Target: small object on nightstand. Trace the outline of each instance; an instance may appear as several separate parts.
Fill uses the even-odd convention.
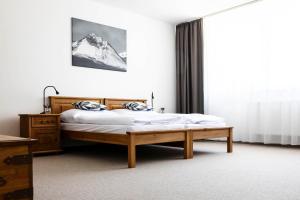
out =
[[[33,190],[32,167],[32,160],[31,147],[36,141],[31,139],[25,138],[15,137],[3,135],[0,135],[0,152],[1,166],[0,175],[0,199],[33,199]]]
[[[43,91],[43,112],[40,114],[47,114],[51,113],[51,109],[49,104],[46,105],[46,100],[45,93],[47,88],[53,88],[55,91],[57,96],[59,93],[55,87],[53,86],[46,86]]]
[[[38,142],[32,146],[32,150],[34,154],[39,153],[48,153],[61,152],[60,141],[60,114],[20,114],[20,136],[34,139],[38,139]]]
[[[151,103],[152,111],[154,111],[154,95],[152,91],[151,96]]]
[[[160,112],[163,114],[165,112],[165,108],[163,106],[161,109],[160,107]]]

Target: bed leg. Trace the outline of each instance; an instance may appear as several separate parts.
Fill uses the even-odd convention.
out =
[[[185,159],[189,159],[193,158],[193,137],[192,132],[188,131],[187,130],[185,134],[184,149],[184,157]]]
[[[227,138],[227,151],[228,153],[232,153],[233,149],[233,139],[232,128],[229,129],[229,134]]]
[[[136,164],[136,147],[134,135],[129,135],[128,148],[128,168],[135,168]]]

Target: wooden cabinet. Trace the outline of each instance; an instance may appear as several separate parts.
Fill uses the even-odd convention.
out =
[[[10,200],[12,199],[16,200],[21,199],[33,199],[33,192],[32,169],[32,160],[31,147],[35,140],[24,138],[15,137],[0,135],[0,195],[0,199],[6,200]]]
[[[20,114],[20,136],[29,138],[38,139],[37,144],[33,145],[32,148],[33,153],[46,153],[59,152],[61,151],[60,142],[60,115],[56,114]]]

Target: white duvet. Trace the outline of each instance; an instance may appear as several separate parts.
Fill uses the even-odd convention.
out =
[[[204,125],[225,124],[224,119],[216,116],[199,114],[176,114],[170,113],[162,114],[152,111],[133,111],[124,109],[120,109],[109,111],[87,111],[75,109],[71,109],[62,113],[61,118],[62,122],[71,123],[89,124],[108,125],[160,125],[183,124],[200,124]]]
[[[155,125],[164,124],[162,125],[171,124],[182,124],[181,117],[175,114],[162,114],[152,111],[133,111],[125,109],[118,109],[110,111],[116,113],[122,116],[125,116],[134,118],[134,120],[135,124],[142,125],[140,124],[147,125]]]
[[[117,109],[111,111],[119,114],[123,116],[132,117],[134,118],[134,122],[138,124],[152,125],[163,124],[214,124],[225,123],[224,119],[222,118],[211,115],[197,114],[196,113],[192,114],[187,114],[167,113],[163,114],[152,111],[133,111],[125,109]]]

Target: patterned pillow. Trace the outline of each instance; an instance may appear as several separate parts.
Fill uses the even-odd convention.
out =
[[[106,108],[106,106],[102,104],[96,102],[88,101],[81,101],[71,104],[74,105],[75,108],[78,109],[92,111],[98,111],[105,110]]]
[[[127,102],[129,103],[125,103],[124,102],[123,107],[130,110],[137,111],[147,110],[147,105],[145,103],[139,102]]]

